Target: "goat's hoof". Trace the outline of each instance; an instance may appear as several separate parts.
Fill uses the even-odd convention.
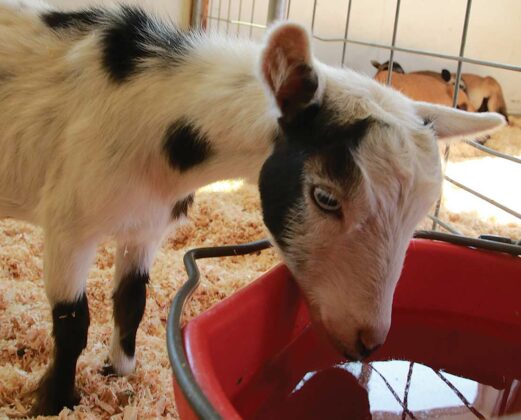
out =
[[[30,416],[45,415],[57,415],[66,407],[72,410],[77,405],[80,403],[81,398],[75,387],[64,389],[64,387],[54,375],[54,371],[51,367],[42,378],[35,392],[36,396],[35,402],[30,412]]]
[[[57,415],[65,408],[74,409],[74,407],[80,403],[81,398],[79,394],[75,389],[71,392],[66,393],[69,395],[61,395],[55,392],[57,390],[45,390],[40,387],[37,392],[36,400],[30,412],[30,416],[34,416],[43,415],[47,416],[52,415]]]
[[[115,369],[111,363],[107,360],[101,369],[100,372],[101,375],[109,377],[112,376],[117,376],[117,373]]]
[[[121,357],[118,361],[114,362],[108,356],[105,360],[104,364],[100,370],[100,374],[107,377],[116,376],[125,376],[129,375],[133,373],[135,369],[135,359],[133,358]]]

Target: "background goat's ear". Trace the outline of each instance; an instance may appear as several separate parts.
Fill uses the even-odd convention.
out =
[[[378,61],[374,60],[371,60],[371,62],[372,66],[376,68],[378,70],[380,70],[381,66],[381,65]]]
[[[450,71],[446,69],[442,69],[441,74],[442,79],[446,82],[449,82],[451,79],[451,75]]]
[[[284,121],[289,123],[297,114],[316,99],[319,83],[318,76],[313,66],[309,36],[305,29],[297,24],[283,23],[273,27],[268,36],[261,58],[261,73],[278,106]]]
[[[444,106],[421,102],[416,102],[415,105],[418,115],[425,121],[431,123],[437,135],[439,140],[458,140],[467,139],[471,140],[481,138],[493,132],[502,127],[506,124],[505,118],[501,114],[487,112],[481,113],[475,113],[458,110]]]

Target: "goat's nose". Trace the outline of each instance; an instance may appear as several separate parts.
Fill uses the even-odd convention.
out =
[[[366,347],[366,346],[363,341],[359,339],[357,343],[357,349],[362,360],[368,357],[379,348],[382,346],[380,345],[376,345],[372,347]]]
[[[357,345],[357,349],[361,357],[365,358],[369,356],[377,350],[383,343],[387,335],[371,329],[365,330],[360,330],[358,336]]]

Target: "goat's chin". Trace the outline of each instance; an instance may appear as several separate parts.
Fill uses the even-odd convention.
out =
[[[345,352],[343,346],[329,334],[321,321],[312,319],[311,318],[311,324],[312,328],[321,346],[330,349],[333,359],[341,360],[341,359],[345,358]],[[326,368],[330,366],[320,366],[323,368]]]
[[[319,315],[317,315],[317,311],[308,305],[310,313],[310,317],[311,323],[313,330],[317,337],[320,342],[331,349],[339,358],[343,357],[347,358],[351,360],[355,360],[355,357],[349,357],[345,356],[350,353],[346,351],[346,347],[345,343],[341,343],[340,340],[336,339],[327,329],[321,319]]]
[[[350,351],[351,346],[338,340],[328,332],[321,322],[312,322],[313,328],[318,338],[323,344],[331,349],[338,359],[347,359],[347,361],[360,361],[364,358],[358,354],[356,350]]]

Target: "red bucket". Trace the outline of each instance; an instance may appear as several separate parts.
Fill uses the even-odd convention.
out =
[[[174,390],[178,410],[182,419],[214,417],[227,419],[254,418],[263,419],[374,418],[488,418],[521,413],[521,257],[430,240],[415,239],[411,242],[394,299],[392,326],[386,344],[363,363],[346,361],[314,334],[303,299],[286,266],[279,265],[249,285],[189,322],[184,329],[181,340],[188,365],[174,367]],[[177,386],[186,372],[195,385],[193,389]],[[172,334],[169,330],[169,351],[172,357]],[[201,410],[201,400],[207,405],[208,411]]]

